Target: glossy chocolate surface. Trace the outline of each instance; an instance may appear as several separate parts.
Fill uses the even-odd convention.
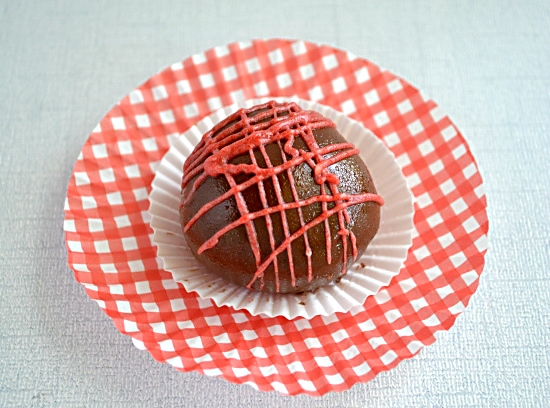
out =
[[[186,239],[192,252],[201,263],[224,278],[239,285],[268,292],[288,293],[314,290],[341,277],[367,246],[378,230],[382,199],[378,196],[371,178],[356,149],[339,134],[333,123],[315,112],[303,111],[295,104],[271,103],[237,112],[208,132],[185,164],[180,215]]]

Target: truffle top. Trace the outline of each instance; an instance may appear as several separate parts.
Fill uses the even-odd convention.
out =
[[[216,246],[221,236],[240,226],[244,226],[256,264],[256,272],[246,287],[250,288],[261,277],[268,266],[273,264],[276,278],[278,276],[277,257],[286,251],[288,255],[292,285],[295,285],[291,249],[292,242],[303,235],[305,243],[305,254],[308,259],[308,279],[312,280],[311,255],[312,251],[307,238],[307,231],[320,223],[325,223],[327,263],[331,263],[331,241],[328,224],[329,216],[337,216],[344,257],[343,274],[347,269],[347,247],[349,239],[354,260],[357,256],[355,236],[347,226],[349,220],[348,207],[367,202],[375,202],[382,205],[383,201],[379,195],[369,193],[353,194],[339,193],[339,177],[329,171],[329,166],[359,153],[352,143],[337,143],[320,147],[314,138],[313,131],[329,127],[335,128],[335,123],[316,112],[303,110],[295,103],[279,103],[271,101],[248,109],[240,109],[215,126],[205,134],[185,163],[182,190],[193,182],[191,193],[181,201],[182,207],[192,200],[193,194],[208,177],[225,177],[229,185],[229,190],[215,197],[192,216],[184,226],[184,231],[188,231],[200,218],[217,205],[231,197],[235,199],[240,216],[215,233],[198,248],[199,254]],[[285,239],[278,246],[270,234],[271,255],[262,258],[253,220],[264,216],[269,227],[269,214],[279,213],[283,224]],[[320,186],[320,194],[301,199],[291,172],[304,162],[312,169],[314,181]],[[262,209],[251,213],[241,192],[255,184],[258,188]],[[320,215],[306,223],[301,215],[301,209],[314,203],[321,203],[322,210]],[[298,209],[300,216],[300,228],[292,233],[286,221],[285,210]],[[281,186],[277,175],[285,173],[288,177],[293,200],[285,203]],[[273,166],[265,148],[269,144],[277,144],[281,152],[282,163]],[[269,206],[263,185],[264,181],[272,181],[278,204]],[[302,138],[306,149],[293,147],[296,138]],[[250,158],[249,163],[240,163],[236,158],[244,155]],[[265,166],[261,165],[256,158],[254,151],[261,153]],[[239,175],[249,176],[244,182],[238,183],[234,178]]]

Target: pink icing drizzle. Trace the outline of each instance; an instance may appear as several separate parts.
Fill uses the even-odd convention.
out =
[[[313,278],[311,262],[312,251],[307,236],[307,230],[323,222],[325,228],[327,263],[331,263],[331,240],[328,219],[336,213],[343,246],[343,275],[347,270],[348,236],[352,247],[353,259],[357,257],[356,239],[353,233],[345,227],[349,220],[347,207],[370,201],[383,205],[383,200],[379,195],[366,193],[352,195],[340,193],[338,189],[339,178],[328,171],[328,167],[360,152],[350,143],[342,143],[319,147],[312,130],[336,126],[333,122],[314,111],[304,111],[296,103],[277,103],[272,101],[249,109],[240,109],[207,132],[184,164],[183,190],[197,175],[192,191],[197,190],[207,177],[225,176],[230,187],[228,191],[203,206],[188,222],[184,227],[185,232],[202,216],[217,205],[231,197],[235,198],[240,217],[217,232],[199,247],[198,254],[214,247],[224,234],[241,225],[245,227],[257,269],[247,287],[251,288],[256,280],[260,278],[260,290],[263,286],[263,273],[273,263],[277,292],[280,288],[277,255],[287,252],[292,286],[296,284],[291,246],[292,242],[300,237],[304,237],[308,267],[308,282]],[[312,168],[315,182],[320,185],[321,191],[319,195],[300,200],[291,171],[304,162]],[[265,216],[271,253],[266,259],[261,259],[260,248],[253,220]],[[251,213],[242,194],[244,190],[257,183],[262,207],[261,211]],[[278,247],[275,242],[270,214],[280,213],[285,239]],[[322,214],[305,224],[301,208],[314,203],[321,203]],[[276,143],[281,150],[282,164],[273,166],[265,149],[266,144]],[[286,172],[294,202],[284,202],[283,193],[277,175]],[[291,234],[286,217],[286,210],[297,209],[301,227]],[[278,204],[270,207],[267,202],[264,183],[267,179],[272,181]],[[248,154],[252,164],[230,164],[231,160],[242,154]],[[308,150],[297,149],[292,146],[297,137],[303,138]],[[255,149],[259,151],[266,164],[266,168],[259,167],[254,154]],[[233,176],[245,173],[253,176],[238,185]],[[181,205],[186,205],[193,196],[191,192]],[[332,208],[328,209],[328,203],[335,203]],[[325,182],[328,186],[329,194],[326,190]],[[334,155],[325,158],[330,152]]]

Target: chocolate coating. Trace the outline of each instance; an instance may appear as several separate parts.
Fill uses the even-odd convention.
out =
[[[353,262],[354,246],[358,257],[362,254],[378,230],[380,219],[380,202],[372,200],[346,207],[348,219],[345,223],[345,228],[350,234],[342,235],[342,215],[337,213],[328,217],[329,234],[327,238],[325,222],[319,222],[295,239],[258,275],[258,260],[253,251],[250,241],[250,231],[243,224],[226,231],[213,246],[201,252],[200,248],[217,232],[242,217],[242,212],[234,194],[214,206],[194,222],[186,229],[185,227],[202,208],[232,189],[226,175],[206,176],[198,173],[184,185],[180,217],[186,240],[194,256],[211,271],[236,284],[267,292],[293,293],[314,290],[340,278]],[[265,179],[260,183],[254,183],[242,191],[241,196],[249,213],[257,213],[268,207],[274,207],[281,204],[281,195],[285,203],[293,203],[297,193],[298,201],[321,195],[322,186],[316,182],[311,163],[303,162],[296,166]],[[260,258],[263,262],[291,235],[335,206],[335,202],[328,202],[324,208],[320,201],[311,204],[259,216],[250,221],[257,238]],[[355,154],[328,166],[328,172],[338,177],[337,191],[344,195],[376,194],[376,189],[366,166],[360,157]],[[255,148],[246,153],[236,155],[228,162],[233,165],[254,164],[262,168],[280,167],[292,157],[281,148],[281,143],[273,142],[264,144],[264,153]],[[348,143],[334,127],[323,127],[311,130],[319,149],[330,145]],[[238,186],[251,179],[254,175],[245,172],[231,176]],[[310,151],[303,137],[295,137],[292,147],[301,151]],[[331,194],[329,183],[324,182],[325,194]],[[339,154],[338,150],[322,156],[326,158]],[[197,185],[196,180],[202,175],[201,182]],[[231,121],[222,130],[235,123]]]

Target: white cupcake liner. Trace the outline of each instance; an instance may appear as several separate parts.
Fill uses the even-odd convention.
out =
[[[188,292],[196,292],[202,299],[210,299],[218,306],[229,306],[235,309],[245,309],[253,315],[263,314],[270,317],[281,316],[290,319],[298,317],[311,318],[318,315],[328,315],[338,312],[347,312],[354,307],[363,305],[367,297],[375,294],[398,274],[406,259],[408,251],[412,243],[414,207],[412,194],[398,164],[393,155],[378,138],[358,122],[331,108],[314,102],[295,98],[263,98],[246,101],[223,108],[203,119],[178,138],[173,140],[171,147],[158,166],[149,198],[150,202],[151,226],[154,231],[153,242],[158,248],[158,255],[163,261],[164,269],[172,274],[175,281],[181,283]],[[178,208],[180,201],[183,164],[203,135],[216,124],[240,108],[253,106],[270,100],[285,101],[295,101],[304,109],[317,111],[335,122],[339,132],[359,149],[373,179],[378,193],[386,201],[381,210],[381,219],[379,231],[364,253],[338,283],[329,284],[312,293],[296,294],[276,294],[264,293],[238,286],[229,282],[208,270],[195,259],[188,247],[181,229]]]

